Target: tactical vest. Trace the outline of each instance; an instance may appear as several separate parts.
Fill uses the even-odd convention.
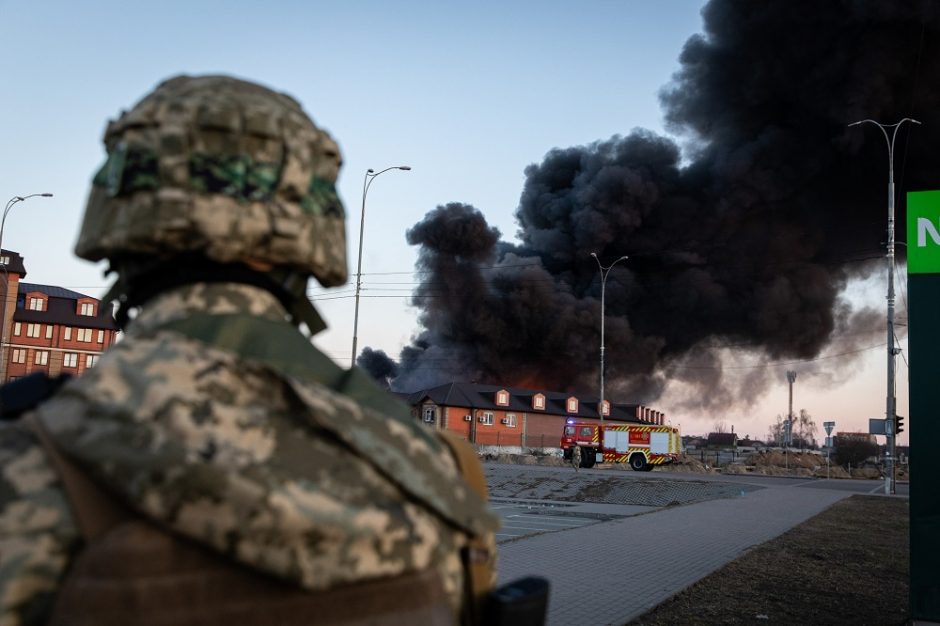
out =
[[[455,616],[434,569],[398,577],[354,583],[316,592],[303,590],[234,562],[188,539],[162,529],[126,507],[96,484],[79,468],[58,451],[39,420],[30,421],[64,485],[86,545],[73,561],[58,594],[50,623],[83,626],[118,624],[200,626],[333,624],[355,626],[370,624],[481,624],[484,598],[492,588],[494,555],[489,552],[487,538],[474,537],[462,554],[466,587],[463,614]],[[266,364],[282,374],[310,377],[367,405],[381,409],[389,400],[360,370],[342,370],[318,351],[291,326],[247,316],[198,315],[160,326]],[[454,436],[443,436],[464,478],[485,501],[487,491],[481,466],[472,446]],[[247,344],[238,338],[249,336],[232,328],[261,327],[272,339],[259,350],[257,343]]]

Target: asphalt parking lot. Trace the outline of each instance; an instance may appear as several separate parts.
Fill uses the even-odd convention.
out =
[[[675,480],[670,477],[645,474],[575,471],[570,468],[530,468],[507,465],[487,465],[485,469],[491,496],[491,506],[502,518],[502,526],[496,537],[498,544],[530,536],[578,528],[606,521],[648,513],[667,507],[720,498],[738,497],[761,487],[756,485],[730,483],[711,480]]]
[[[502,520],[502,525],[496,536],[497,543],[537,534],[582,527],[623,516],[621,515],[587,515],[570,510],[580,508],[569,504],[561,503],[527,502],[516,500],[491,500],[491,508],[499,514]]]

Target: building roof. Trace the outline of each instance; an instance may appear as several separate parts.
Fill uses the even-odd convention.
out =
[[[712,446],[731,446],[735,445],[737,438],[736,433],[717,433],[713,432],[708,434],[707,445]]]
[[[453,382],[430,388],[407,393],[396,394],[410,405],[413,406],[427,399],[440,406],[460,406],[478,409],[500,410],[573,416],[590,419],[599,419],[597,407],[598,399],[590,395],[528,389],[487,384]],[[638,421],[638,410],[641,405],[631,404],[611,404],[610,415],[604,418],[622,421]],[[537,393],[546,397],[545,411],[533,410],[532,399]],[[496,392],[504,389],[509,393],[509,405],[496,405]],[[567,399],[573,396],[578,399],[578,413],[567,412]]]
[[[63,298],[75,300],[92,297],[84,294],[83,294],[61,287],[31,283],[19,282],[19,293],[40,292],[45,294],[50,297]]]
[[[112,307],[89,296],[60,287],[23,282],[19,283],[17,306],[13,316],[14,321],[25,323],[36,323],[57,324],[67,326],[98,329],[117,330],[118,326],[114,320]],[[48,296],[48,305],[46,311],[37,311],[26,308],[25,303],[25,295],[31,292],[39,292]],[[78,315],[77,310],[77,300],[90,298],[99,304],[96,316]]]
[[[9,257],[9,263],[5,265],[5,267],[8,273],[15,273],[23,277],[25,277],[27,273],[25,267],[23,258],[19,253],[5,249],[0,249],[0,257]]]

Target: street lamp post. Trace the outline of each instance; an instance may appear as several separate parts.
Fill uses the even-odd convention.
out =
[[[367,194],[373,180],[381,174],[391,170],[396,170],[411,171],[411,166],[392,166],[377,172],[370,168],[366,171],[364,179],[362,198],[361,217],[359,237],[358,258],[356,278],[355,303],[354,323],[351,360],[351,368],[355,365],[357,350],[357,334],[361,284],[361,275],[363,244],[364,222]]]
[[[793,414],[793,385],[797,377],[797,373],[794,371],[787,371],[786,374],[789,385],[789,394],[788,417],[786,432],[786,438],[785,442],[786,448],[789,448],[792,443],[792,434],[794,417]]]
[[[896,443],[896,437],[894,432],[896,413],[895,382],[895,359],[900,350],[895,347],[895,333],[894,329],[895,301],[894,276],[895,272],[895,192],[893,166],[894,145],[898,129],[906,122],[918,124],[922,123],[912,118],[905,118],[894,124],[882,124],[868,118],[848,125],[855,126],[867,123],[873,124],[881,130],[886,140],[888,151],[889,180],[888,185],[888,234],[887,249],[888,271],[887,312],[887,382],[885,431],[887,442],[885,482],[885,494],[895,493],[894,474],[894,462]],[[889,138],[888,129],[893,129]]]
[[[0,260],[0,265],[3,271],[3,301],[0,307],[0,384],[6,383],[7,367],[7,357],[6,350],[7,344],[6,321],[6,310],[8,306],[8,274],[7,263]],[[18,203],[33,197],[53,197],[53,193],[39,193],[23,196],[14,196],[8,201],[6,205],[0,221],[0,253],[2,253],[2,242],[6,218],[14,206]]]
[[[604,375],[605,353],[605,297],[606,281],[610,271],[618,262],[627,260],[628,256],[622,256],[606,267],[602,265],[596,253],[592,252],[591,255],[597,262],[601,276],[601,299],[600,332],[600,363],[599,388],[600,394],[599,398],[598,409],[600,420],[600,438],[601,448],[603,451],[604,437]]]

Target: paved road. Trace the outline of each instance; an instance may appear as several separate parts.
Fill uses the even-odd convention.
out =
[[[581,626],[624,624],[758,544],[766,542],[853,493],[867,493],[879,486],[873,481],[831,481],[752,476],[721,476],[663,473],[642,473],[596,470],[575,472],[571,469],[488,464],[485,468],[494,503],[502,514],[505,526],[500,541],[499,576],[501,583],[532,574],[548,577],[552,585],[548,624],[557,625],[577,624]]]

